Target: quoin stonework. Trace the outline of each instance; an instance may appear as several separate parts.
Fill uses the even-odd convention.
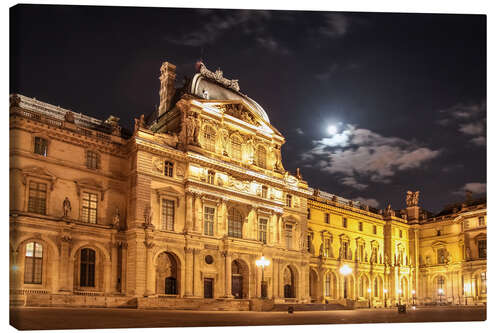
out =
[[[123,307],[220,310],[267,310],[293,303],[324,303],[333,308],[380,307],[402,304],[486,304],[486,200],[467,196],[464,201],[447,207],[439,214],[431,214],[420,207],[418,190],[401,193],[407,207],[396,211],[389,206],[381,210],[309,186],[298,170],[289,173],[282,164],[281,151],[285,138],[271,123],[267,113],[257,102],[240,92],[239,80],[225,78],[222,71],[211,72],[201,61],[197,65],[197,73],[180,88],[175,87],[176,66],[165,61],[160,70],[160,102],[156,113],[135,120],[133,133],[118,126],[119,119],[111,115],[104,121],[18,94],[10,95],[10,303],[16,305]],[[267,266],[255,264],[262,258],[268,259]]]

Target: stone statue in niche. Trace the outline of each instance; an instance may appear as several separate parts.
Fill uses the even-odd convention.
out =
[[[223,149],[223,154],[224,156],[228,156],[228,151],[229,135],[227,131],[228,130],[222,130],[220,131],[221,145]]]
[[[431,264],[431,260],[430,256],[426,256],[425,261],[426,265],[430,265]]]
[[[114,216],[112,222],[112,226],[117,230],[121,229],[120,228],[120,214],[119,209],[120,208],[116,207]]]
[[[67,111],[64,118],[65,118],[65,121],[70,123],[74,123],[74,121],[75,121],[73,112],[69,111]]]
[[[188,115],[187,115],[185,120],[186,126],[187,144],[198,146],[200,145],[199,140],[199,136],[201,125],[201,121],[199,117],[198,113],[194,112]]]
[[[153,213],[151,207],[151,205],[147,204],[144,209],[144,225],[147,229],[147,227],[151,227],[153,226],[152,221],[153,217]]]
[[[472,258],[471,255],[471,251],[469,247],[466,247],[466,260],[470,260]]]
[[[63,202],[63,207],[64,217],[67,218],[69,217],[69,213],[71,212],[71,205],[70,201],[68,197],[67,196]]]
[[[255,155],[254,157],[255,152],[254,145],[254,141],[252,137],[249,137],[246,142],[248,155],[249,163],[251,164],[255,164]]]

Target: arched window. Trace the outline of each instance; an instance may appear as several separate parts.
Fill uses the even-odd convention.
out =
[[[231,156],[233,159],[240,160],[242,159],[242,145],[241,141],[237,136],[233,135],[231,138]]]
[[[229,209],[228,214],[228,237],[242,238],[242,231],[243,217],[239,211],[233,207]]]
[[[208,126],[205,126],[203,134],[204,142],[205,149],[206,149],[213,152],[215,151],[215,141],[216,135],[215,131],[212,127]]]
[[[29,284],[42,284],[42,270],[43,248],[40,243],[32,242],[26,243],[25,262],[24,279],[24,283]]]
[[[262,168],[266,168],[267,163],[266,160],[266,151],[265,147],[261,145],[262,146],[258,146],[257,153],[257,166],[261,167]]]
[[[95,287],[95,251],[88,248],[83,248],[80,253],[80,287]]]

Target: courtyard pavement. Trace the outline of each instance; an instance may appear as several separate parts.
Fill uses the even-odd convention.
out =
[[[101,308],[56,308],[14,307],[10,310],[10,324],[19,330],[48,329],[76,329],[174,327],[225,326],[280,325],[368,323],[432,322],[441,321],[479,321],[486,320],[486,307],[459,308],[455,307],[425,307],[408,310],[406,314],[399,314],[395,308],[387,309],[369,309],[322,311],[309,311],[289,313],[285,312],[267,312],[189,311]]]

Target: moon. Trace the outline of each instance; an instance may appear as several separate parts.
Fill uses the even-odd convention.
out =
[[[333,135],[337,133],[337,129],[336,126],[332,125],[331,125],[329,126],[328,126],[327,130],[329,134]]]

